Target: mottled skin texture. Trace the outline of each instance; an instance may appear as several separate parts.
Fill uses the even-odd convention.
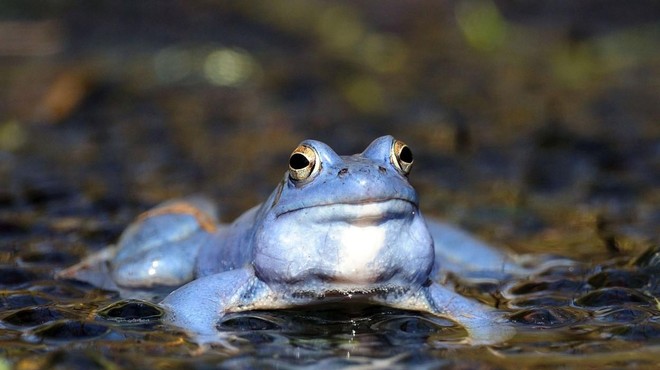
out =
[[[373,141],[362,154],[340,157],[328,145],[311,140],[303,142],[292,155],[289,170],[269,198],[262,204],[248,211],[230,225],[217,224],[214,208],[209,201],[197,198],[171,201],[148,212],[127,228],[116,247],[111,247],[60,273],[61,277],[83,280],[104,288],[115,289],[128,296],[139,291],[174,290],[161,303],[166,312],[165,321],[187,330],[199,343],[222,342],[222,334],[217,332],[216,325],[225,313],[257,309],[274,309],[333,301],[360,301],[425,312],[449,318],[467,328],[470,343],[481,344],[501,342],[513,335],[513,330],[496,310],[459,295],[438,283],[440,275],[448,271],[461,275],[483,274],[490,277],[524,271],[504,253],[494,249],[449,225],[424,219],[419,210],[417,193],[410,185],[407,178],[413,155],[406,146],[387,135]]]

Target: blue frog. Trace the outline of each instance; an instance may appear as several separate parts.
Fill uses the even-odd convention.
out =
[[[462,296],[440,282],[445,273],[499,275],[526,271],[510,254],[500,251],[445,223],[424,218],[420,212],[418,195],[407,179],[414,161],[411,148],[388,135],[373,141],[360,155],[340,156],[324,143],[313,140],[303,141],[290,155],[288,171],[266,201],[246,212],[230,225],[219,224],[212,202],[199,197],[169,201],[143,214],[125,230],[116,246],[108,247],[60,273],[59,277],[81,280],[103,288],[121,291],[124,296],[135,296],[139,293],[171,292],[160,303],[165,312],[164,321],[185,330],[199,343],[224,342],[216,326],[226,313],[262,309],[277,309],[328,302],[364,302],[429,313],[451,319],[464,327],[468,334],[466,341],[473,344],[499,343],[511,337],[515,332],[501,312],[476,301]]]

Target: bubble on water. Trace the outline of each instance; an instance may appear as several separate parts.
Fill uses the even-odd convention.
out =
[[[32,308],[27,308],[16,311],[6,316],[1,320],[4,322],[16,326],[21,326],[30,327],[40,325],[63,318],[65,315],[56,309],[49,307],[36,307]]]
[[[120,323],[144,323],[160,319],[165,314],[162,308],[152,303],[139,300],[123,300],[111,304],[99,310],[97,314],[102,318]]]
[[[652,305],[652,299],[641,293],[630,289],[617,287],[615,288],[605,288],[596,290],[586,294],[575,300],[575,304],[580,306],[589,307],[616,306],[620,306],[626,304],[633,304]]]
[[[584,316],[579,314],[577,310],[572,310],[559,307],[538,307],[516,311],[509,316],[510,320],[516,323],[538,327],[544,327],[544,328],[565,326],[574,323]]]
[[[31,306],[35,306],[50,303],[52,300],[38,293],[33,293],[17,291],[18,292],[9,292],[0,294],[0,308],[9,309],[16,309]]]
[[[110,330],[106,325],[90,322],[71,320],[60,320],[43,325],[38,327],[31,332],[37,338],[48,340],[63,341],[80,340],[96,338],[107,334]]]
[[[588,283],[597,288],[610,287],[640,288],[649,283],[649,277],[647,274],[635,271],[609,270],[594,275],[588,279]]]

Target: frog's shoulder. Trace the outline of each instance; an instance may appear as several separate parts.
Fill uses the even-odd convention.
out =
[[[195,262],[195,278],[198,278],[221,272],[240,268],[252,262],[253,254],[253,247],[252,238],[256,227],[258,227],[262,214],[264,205],[258,205],[245,212],[229,225],[222,225],[217,233],[211,236],[210,242],[204,244],[200,249]]]

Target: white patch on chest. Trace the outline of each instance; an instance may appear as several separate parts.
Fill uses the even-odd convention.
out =
[[[372,265],[379,253],[384,246],[386,237],[386,230],[380,225],[364,226],[349,225],[341,231],[339,237],[338,260],[336,273],[338,278],[345,279],[357,282],[371,282],[377,277],[378,267]]]

